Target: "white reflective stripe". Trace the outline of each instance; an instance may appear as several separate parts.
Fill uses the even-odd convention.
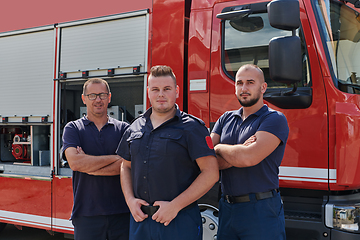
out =
[[[282,180],[303,181],[322,182],[326,183],[328,182],[332,183],[336,183],[336,169],[332,169],[312,168],[290,167],[288,167],[280,166],[279,171],[279,179]]]
[[[299,181],[310,182],[314,182],[329,183],[327,182],[332,183],[336,183],[336,180],[319,179],[314,179],[304,178],[284,177],[279,176],[279,179],[282,180]]]
[[[190,91],[206,91],[206,79],[192,79],[194,80],[190,80]]]
[[[3,220],[16,223],[29,224],[29,225],[46,227],[47,228],[51,228],[51,218],[49,217],[40,216],[36,215],[21,213],[6,211],[0,210],[0,220]]]
[[[67,219],[68,220],[63,219],[55,218],[53,220],[53,228],[65,230],[68,230],[73,231],[74,229],[74,228],[71,221]]]
[[[42,216],[29,214],[14,212],[0,210],[0,220],[11,222],[14,224],[18,223],[41,227],[51,228],[51,218]],[[53,218],[53,228],[71,231],[73,231],[73,226],[70,220],[66,219]]]

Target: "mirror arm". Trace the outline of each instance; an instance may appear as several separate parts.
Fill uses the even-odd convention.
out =
[[[281,95],[284,96],[290,96],[294,94],[297,90],[297,83],[294,83],[293,88],[293,89],[289,91],[284,92],[283,91]]]

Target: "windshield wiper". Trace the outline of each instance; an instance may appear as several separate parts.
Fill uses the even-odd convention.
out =
[[[355,8],[360,8],[360,1],[358,0],[343,0],[343,2],[348,2],[353,4]]]

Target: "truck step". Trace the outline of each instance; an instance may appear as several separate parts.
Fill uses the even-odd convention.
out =
[[[317,221],[321,221],[322,217],[321,213],[306,212],[292,211],[284,211],[285,219],[297,219],[306,220]]]

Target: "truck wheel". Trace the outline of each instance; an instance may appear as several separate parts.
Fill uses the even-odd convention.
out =
[[[203,240],[215,240],[217,239],[218,219],[218,209],[215,207],[210,205],[204,204],[199,204],[200,211],[201,213],[203,228]]]
[[[216,183],[209,192],[205,194],[202,198],[198,200],[198,204],[199,206],[202,219],[203,227],[203,240],[216,240],[217,238],[218,222],[218,205],[219,199],[218,201],[219,195],[219,183]]]
[[[5,223],[0,223],[0,233],[3,231],[7,224]]]

